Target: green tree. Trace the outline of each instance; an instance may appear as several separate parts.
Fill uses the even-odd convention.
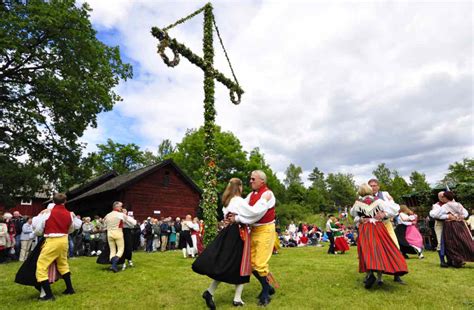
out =
[[[327,189],[327,186],[324,177],[324,173],[320,171],[317,167],[315,167],[308,177],[308,180],[312,182],[312,187],[315,187]]]
[[[410,187],[403,177],[400,176],[397,171],[394,171],[394,177],[391,184],[390,193],[396,202],[400,203],[403,201],[402,196],[410,193],[411,192]]]
[[[166,139],[162,141],[158,147],[158,151],[157,158],[158,161],[162,161],[164,160],[172,157],[176,150],[171,141],[172,140]]]
[[[313,213],[324,212],[328,211],[331,204],[329,200],[329,194],[324,176],[324,173],[320,171],[316,166],[307,178],[312,182],[310,187],[307,192],[305,203],[308,207]]]
[[[385,163],[382,163],[377,166],[377,168],[372,172],[379,182],[380,188],[380,190],[385,191],[389,191],[391,186],[392,180],[392,173],[389,168],[386,167]]]
[[[329,191],[329,196],[331,200],[335,205],[335,206],[342,207],[348,206],[353,204],[357,196],[355,183],[352,174],[335,173],[337,174],[329,173],[326,181],[328,185]],[[334,209],[329,211],[335,211]]]
[[[462,162],[456,162],[450,165],[448,169],[448,173],[445,177],[445,181],[454,181],[455,183],[468,182],[474,182],[474,158],[464,158]]]
[[[456,198],[458,200],[467,208],[474,208],[474,158],[466,158],[461,162],[455,162],[449,166],[448,173],[443,180],[443,185],[450,183],[455,186]]]
[[[420,192],[430,191],[430,187],[426,180],[426,178],[425,174],[415,171],[413,171],[410,176],[410,186],[413,192]]]
[[[302,185],[303,183],[301,177],[302,172],[302,168],[293,164],[294,163],[290,163],[285,172],[286,177],[285,178],[284,182],[287,187],[291,185]]]
[[[18,175],[29,172],[24,170],[32,166],[36,167],[37,178],[45,182],[60,183],[60,178],[64,171],[73,170],[80,161],[82,146],[77,140],[88,126],[96,127],[97,113],[111,110],[114,104],[121,99],[113,90],[120,80],[132,77],[132,67],[122,62],[118,47],[110,47],[99,41],[89,19],[90,9],[87,4],[76,6],[73,0],[57,0],[47,1],[33,0],[24,5],[13,0],[10,5],[0,4],[0,113],[1,117],[0,128],[0,171],[16,165]],[[4,176],[2,182],[18,188],[36,190],[38,185],[32,182],[19,183],[20,178]],[[18,160],[19,156],[27,159],[22,162]]]
[[[286,176],[284,182],[286,186],[286,201],[291,203],[295,203],[302,204],[305,199],[306,191],[301,178],[302,168],[291,163],[287,168],[285,172]]]
[[[266,162],[263,154],[258,147],[252,150],[249,155],[246,167],[246,172],[247,176],[243,178],[244,184],[244,192],[246,193],[250,191],[249,185],[245,178],[249,177],[251,171],[258,170],[264,171],[267,177],[267,183],[268,187],[272,190],[278,202],[285,200],[285,188],[276,175],[270,167]]]
[[[226,185],[231,177],[237,177],[244,180],[248,177],[246,152],[242,150],[242,147],[237,137],[232,132],[222,132],[220,127],[216,126],[215,132],[216,148],[216,166],[219,168],[217,174],[217,186],[218,192],[222,193]],[[180,167],[200,186],[204,186],[204,172],[203,168],[204,158],[204,133],[203,126],[197,130],[193,129],[187,131],[181,142],[177,144],[175,153],[171,156]]]
[[[141,150],[139,146],[133,143],[129,144],[122,144],[114,142],[112,139],[108,139],[106,144],[98,144],[97,146],[99,150],[89,154],[88,159],[95,173],[104,173],[111,170],[115,170],[117,173],[121,174],[141,168],[148,164],[147,158]]]

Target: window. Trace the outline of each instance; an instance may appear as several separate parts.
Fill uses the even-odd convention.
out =
[[[32,205],[32,201],[31,199],[27,200],[29,199],[22,199],[20,204],[23,205]]]
[[[163,182],[162,183],[164,187],[168,187],[169,185],[170,172],[169,171],[165,171],[165,174],[163,178]]]

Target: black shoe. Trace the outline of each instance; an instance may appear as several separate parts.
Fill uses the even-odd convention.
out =
[[[216,309],[215,302],[214,304],[213,297],[207,289],[202,295],[202,298],[204,298],[206,302],[207,307],[210,309]]]
[[[72,288],[72,290],[66,289],[62,294],[66,295],[70,295],[75,294],[75,292]]]
[[[266,297],[268,298],[263,298],[259,299],[258,305],[261,306],[266,307],[271,301],[270,297]]]
[[[383,280],[379,280],[378,279],[377,284],[379,287],[383,286],[384,283]]]
[[[408,255],[404,253],[403,256],[405,259],[409,259],[409,256]]]
[[[395,282],[402,285],[406,285],[406,284],[401,278],[401,277],[396,275],[395,277],[394,275],[394,282]]]
[[[365,287],[366,289],[370,289],[372,287],[376,280],[376,277],[372,274],[370,274],[367,278],[365,283]]]
[[[275,294],[276,292],[275,288],[272,286],[270,286],[269,291],[269,296],[271,296]],[[261,299],[262,292],[261,291],[257,297],[257,299]]]
[[[240,301],[236,302],[237,301],[233,301],[233,306],[236,307],[243,307],[244,305],[244,303]]]
[[[448,268],[449,266],[447,263],[443,262],[441,262],[440,265],[441,268]]]
[[[53,296],[42,296],[44,297],[39,297],[38,300],[42,302],[49,301],[55,301],[55,297]]]

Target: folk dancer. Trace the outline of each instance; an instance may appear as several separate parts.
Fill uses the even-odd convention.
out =
[[[243,306],[244,303],[241,298],[244,283],[248,283],[251,274],[249,230],[247,225],[255,223],[263,217],[270,205],[271,193],[267,192],[254,206],[250,206],[242,197],[242,181],[237,178],[232,178],[229,182],[223,195],[223,213],[227,226],[219,232],[218,236],[211,242],[193,264],[193,270],[200,274],[206,275],[213,279],[212,283],[202,296],[206,301],[206,305],[211,309],[215,309],[213,297],[218,285],[222,282],[228,283],[236,285],[233,306]]]
[[[444,250],[442,253],[441,248],[443,228],[444,221],[439,219],[435,219],[435,223],[434,228],[437,241],[437,245],[436,249],[438,253],[440,261],[440,267],[444,268],[448,268],[450,266],[446,263],[445,259]],[[438,193],[438,202],[432,205],[432,211],[435,212],[439,208],[444,205],[447,201],[445,197],[444,196],[444,191],[442,191]]]
[[[63,193],[58,193],[53,196],[53,201],[55,205],[51,208],[45,210],[36,217],[34,228],[36,234],[44,234],[45,240],[38,258],[36,266],[36,278],[45,294],[44,296],[39,298],[40,301],[54,300],[50,285],[48,278],[48,270],[51,264],[55,262],[58,271],[64,280],[66,285],[66,290],[62,293],[68,295],[75,293],[72,284],[69,266],[67,258],[69,242],[68,241],[68,234],[81,227],[82,223],[73,213],[68,211],[65,206],[67,196]]]
[[[386,228],[382,221],[386,216],[385,211],[385,206],[386,202],[372,195],[372,188],[366,184],[362,184],[359,188],[358,192],[360,197],[354,204],[350,211],[351,215],[355,217],[359,217],[359,235],[357,243],[358,248],[359,268],[359,272],[366,273],[365,288],[370,289],[376,280],[374,273],[377,273],[379,281],[378,282],[379,286],[383,284],[381,280],[382,274],[401,275],[408,273],[408,269],[405,260],[393,240],[388,233]]]
[[[395,233],[391,219],[392,219],[398,215],[400,209],[399,205],[395,203],[393,199],[389,193],[385,191],[380,191],[379,183],[377,179],[371,179],[367,182],[372,189],[374,196],[386,202],[383,206],[384,206],[384,212],[386,216],[383,220],[383,222],[386,228],[388,233],[394,242],[397,248],[400,249],[397,237]],[[401,278],[400,274],[394,274],[394,281],[402,285],[406,284]],[[378,279],[379,283],[382,279]]]
[[[109,258],[112,265],[110,269],[115,273],[119,271],[117,265],[124,252],[124,240],[123,229],[124,223],[126,223],[133,226],[137,224],[136,220],[122,212],[122,202],[118,201],[113,203],[113,211],[107,214],[104,220],[107,232],[107,237],[108,243],[110,250]]]
[[[454,194],[450,191],[446,191],[443,195],[448,201],[441,207],[435,210],[430,211],[430,216],[436,219],[445,220],[443,227],[441,251],[444,251],[448,259],[448,265],[452,266],[456,268],[460,268],[467,262],[474,262],[474,241],[471,236],[470,232],[464,220],[469,215],[466,209],[459,203],[454,200]]]
[[[255,206],[256,204],[265,193],[269,192],[272,198],[269,201],[270,206],[263,217],[257,222],[252,225],[251,230],[251,262],[254,276],[258,279],[262,287],[261,294],[260,292],[258,305],[265,306],[271,302],[270,296],[274,294],[275,290],[271,284],[273,281],[276,287],[277,285],[269,269],[269,261],[272,256],[275,239],[275,204],[276,200],[272,191],[266,186],[267,178],[265,173],[260,170],[256,170],[251,173],[250,182],[252,192],[245,199],[250,206]]]

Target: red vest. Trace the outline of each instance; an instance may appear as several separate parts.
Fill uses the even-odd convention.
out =
[[[275,220],[275,207],[271,207],[273,208],[268,209],[264,216],[256,223],[260,224],[264,224],[272,222]],[[262,194],[268,190],[269,190],[267,186],[265,185],[258,190],[258,192],[252,192],[251,197],[250,195],[249,205],[252,206],[261,198]]]
[[[69,231],[69,227],[72,225],[72,220],[70,212],[66,209],[64,205],[55,205],[51,212],[50,217],[46,220],[45,225],[44,234],[49,234],[56,233],[65,234],[67,235]]]

